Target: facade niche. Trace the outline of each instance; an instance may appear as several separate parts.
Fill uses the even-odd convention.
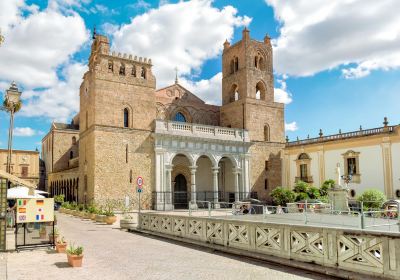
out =
[[[268,124],[267,123],[264,127],[264,141],[270,141],[270,128]]]
[[[134,77],[136,77],[136,69],[135,65],[132,65],[131,75]]]
[[[141,78],[146,79],[146,71],[145,67],[142,67],[141,70]]]
[[[108,63],[108,68],[109,72],[113,72],[113,61],[109,60]]]
[[[119,75],[125,75],[125,65],[122,63],[121,62],[119,73]]]
[[[128,108],[125,108],[123,112],[124,122],[124,127],[127,128],[129,127],[129,112]]]

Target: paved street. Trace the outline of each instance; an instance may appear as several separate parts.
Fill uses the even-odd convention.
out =
[[[173,279],[300,279],[334,279],[325,276],[299,270],[233,256],[183,244],[138,234],[125,232],[118,229],[118,225],[110,226],[102,225],[61,214],[58,217],[58,228],[67,241],[84,246],[84,266],[80,268],[69,268],[65,254],[57,254],[45,249],[8,254],[7,270],[9,279],[33,280],[38,279],[81,279]]]

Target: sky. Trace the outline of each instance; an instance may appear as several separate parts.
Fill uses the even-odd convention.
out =
[[[49,130],[52,122],[69,122],[79,109],[79,87],[87,67],[93,27],[100,33],[109,37],[112,50],[151,58],[158,88],[173,84],[175,76],[174,68],[177,67],[181,84],[210,104],[221,105],[221,58],[224,40],[235,42],[241,39],[242,30],[247,26],[253,39],[262,40],[267,33],[272,39],[274,60],[275,100],[285,103],[285,127],[287,136],[292,140],[318,136],[319,128],[326,135],[355,130],[380,127],[386,115],[391,125],[399,124],[400,88],[400,1],[396,0],[230,0],[193,0],[189,1],[145,0],[8,0],[0,2],[0,30],[6,41],[0,46],[0,100],[12,81],[16,81],[22,93],[23,107],[16,115],[13,148],[33,150],[41,147],[41,140]],[[7,148],[8,114],[0,111],[0,148]]]

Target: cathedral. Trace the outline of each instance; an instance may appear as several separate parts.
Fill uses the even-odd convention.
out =
[[[268,36],[261,41],[251,39],[249,30],[243,29],[241,40],[232,45],[227,41],[223,44],[222,63],[222,93],[222,106],[209,105],[179,84],[177,79],[172,85],[156,90],[156,77],[152,74],[152,59],[111,52],[108,37],[96,34],[92,43],[88,70],[84,75],[79,94],[80,100],[80,111],[69,124],[53,123],[49,131],[42,141],[42,157],[45,164],[47,189],[52,195],[63,194],[69,202],[105,204],[109,201],[137,201],[137,177],[143,178],[142,203],[146,209],[167,210],[187,208],[190,201],[231,202],[248,198],[255,198],[269,201],[271,191],[278,186],[291,187],[300,180],[319,187],[325,180],[336,179],[338,185],[343,185],[335,172],[339,170],[346,176],[351,175],[352,179],[348,185],[350,196],[354,198],[365,190],[373,188],[380,189],[389,198],[400,198],[400,125],[390,126],[386,117],[381,128],[365,129],[325,136],[321,128],[318,137],[292,141],[284,137],[284,104],[274,101],[272,45]]]
[[[231,45],[227,40],[224,44],[222,59],[222,93],[222,106],[216,106],[208,104],[179,84],[177,79],[174,84],[156,90],[156,77],[152,74],[152,59],[111,52],[108,37],[96,34],[92,44],[88,70],[84,75],[80,90],[80,110],[70,124],[53,123],[49,133],[42,140],[43,159],[46,165],[47,187],[52,194],[64,193],[67,199],[84,203],[104,203],[108,200],[122,200],[127,196],[136,199],[136,179],[142,176],[144,207],[165,210],[187,207],[189,201],[230,202],[250,197],[265,200],[274,187],[281,185],[281,153],[285,146],[284,123],[284,104],[274,102],[272,47],[268,35],[261,41],[251,39],[249,30],[244,28],[241,41]]]

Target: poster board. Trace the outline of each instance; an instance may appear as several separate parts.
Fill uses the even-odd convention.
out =
[[[54,198],[23,198],[21,199],[17,199],[16,215],[17,215],[16,219],[16,223],[22,223],[45,222],[50,222],[54,221]]]

